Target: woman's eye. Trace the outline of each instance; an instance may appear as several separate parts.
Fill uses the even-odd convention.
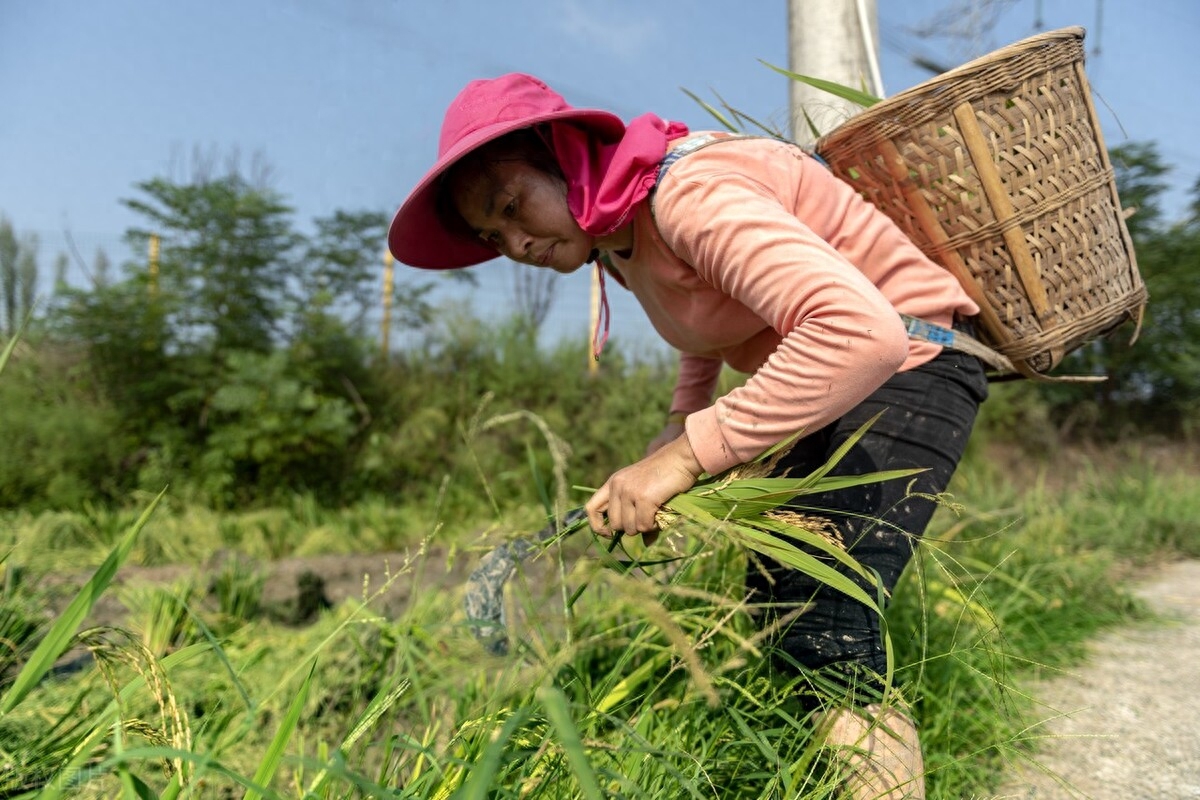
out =
[[[516,199],[512,198],[505,207],[503,212],[506,217],[511,218],[515,216],[516,210]]]

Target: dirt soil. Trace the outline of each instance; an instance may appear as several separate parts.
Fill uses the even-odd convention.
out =
[[[1200,796],[1200,561],[1185,561],[1169,565],[1136,591],[1166,619],[1162,624],[1143,624],[1107,632],[1092,643],[1088,660],[1077,669],[1030,688],[1032,695],[1045,705],[1045,717],[1053,717],[1039,733],[1049,736],[1038,759],[1046,771],[1023,765],[999,798],[1049,800],[1084,798],[1095,800],[1197,800]]]
[[[262,605],[268,615],[279,622],[301,624],[308,623],[319,609],[335,606],[347,600],[363,600],[365,592],[373,597],[369,607],[387,616],[398,616],[418,592],[464,583],[474,560],[460,553],[452,565],[447,565],[444,553],[426,551],[416,559],[412,552],[386,552],[367,554],[344,554],[286,558],[270,562],[247,561],[244,567],[261,571],[263,576]],[[225,559],[238,557],[218,555],[207,564],[200,566],[173,565],[148,567],[126,564],[118,571],[109,590],[99,598],[85,625],[124,625],[130,612],[121,600],[122,587],[173,584],[191,580],[204,594],[211,578],[225,566]],[[52,588],[52,595],[64,604],[91,574],[92,569],[75,575],[48,579],[59,585]]]

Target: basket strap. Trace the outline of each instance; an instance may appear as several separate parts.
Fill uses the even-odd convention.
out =
[[[1008,358],[966,333],[934,324],[906,314],[899,314],[910,338],[925,341],[975,356],[990,366],[1002,372],[1015,373],[1015,368]]]
[[[675,162],[684,156],[708,146],[719,142],[740,139],[763,138],[772,138],[761,135],[719,131],[702,133],[690,136],[675,144],[660,161],[659,168],[655,181],[655,188]]]

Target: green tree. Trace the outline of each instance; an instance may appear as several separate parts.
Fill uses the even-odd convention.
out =
[[[135,271],[129,278],[107,284],[99,284],[90,290],[63,288],[52,316],[52,333],[59,338],[86,348],[88,370],[123,419],[124,432],[137,440],[144,440],[165,425],[173,426],[181,422],[171,402],[194,382],[196,369],[182,342],[177,340],[175,331],[168,323],[168,310],[177,305],[173,298],[158,298],[152,302],[145,271]]]
[[[109,258],[103,249],[97,248],[96,254],[94,259],[92,272],[94,285],[99,288],[107,287],[110,283],[111,277],[111,264]]]
[[[328,310],[340,304],[343,317],[354,327],[362,324],[371,309],[377,305],[382,283],[379,268],[382,262],[382,244],[385,240],[388,221],[384,214],[375,212],[352,213],[339,210],[329,217],[315,220],[316,235],[309,240],[304,257],[301,308]]]
[[[323,392],[348,398],[359,411],[361,433],[371,418],[368,406],[383,402],[379,372],[368,368],[376,333],[368,328],[372,310],[381,306],[383,250],[389,220],[384,213],[338,211],[330,217],[315,219],[316,234],[307,241],[290,346],[290,359],[316,380]],[[433,311],[427,299],[433,284],[414,281],[407,276],[394,284],[391,300],[392,324],[398,328],[421,328],[431,321]]]
[[[354,410],[348,401],[321,393],[313,377],[290,361],[283,350],[267,355],[243,351],[227,354],[223,383],[210,399],[207,444],[197,467],[198,476],[210,498],[222,504],[245,503],[284,490],[302,489],[324,493],[337,486],[345,474],[349,453],[347,446],[355,432]]]
[[[160,177],[137,184],[138,196],[124,202],[144,218],[126,237],[136,252],[144,252],[151,234],[160,238],[157,276],[152,277],[145,263],[125,263],[123,279],[97,282],[92,288],[65,293],[58,301],[58,331],[88,347],[90,367],[122,421],[124,440],[141,455],[124,461],[142,463],[158,480],[185,472],[219,502],[246,502],[292,487],[336,491],[338,481],[350,477],[349,463],[372,416],[368,408],[380,392],[369,366],[371,349],[364,320],[377,300],[387,216],[370,212],[339,212],[317,222],[311,240],[294,230],[292,209],[263,179],[249,179],[233,168],[216,179],[202,165],[187,183]],[[429,315],[423,299],[427,287],[405,287],[405,322],[418,324]]]
[[[53,270],[54,282],[54,294],[61,294],[67,286],[67,272],[69,264],[68,256],[60,251],[55,258]]]
[[[38,253],[40,242],[36,234],[28,233],[18,239],[10,221],[6,216],[0,215],[0,296],[3,306],[3,325],[0,329],[10,337],[32,313],[37,300],[37,291],[39,280]]]
[[[39,240],[36,234],[29,233],[24,236],[21,243],[16,268],[18,286],[17,293],[17,309],[18,319],[23,319],[31,315],[37,301],[37,292],[39,280],[39,272],[37,256],[40,244]]]
[[[384,213],[363,211],[355,212],[338,211],[332,216],[315,220],[316,234],[308,241],[303,264],[303,293],[299,296],[298,337],[311,345],[314,332],[321,329],[332,330],[331,316],[350,333],[359,336],[373,336],[367,325],[373,310],[381,308],[383,297],[382,267],[388,219]],[[402,279],[394,282],[391,299],[392,323],[399,328],[419,328],[430,324],[433,312],[428,298],[433,287],[431,283],[413,281],[407,270]]]
[[[200,178],[189,183],[176,183],[160,177],[135,185],[144,197],[125,200],[125,205],[146,217],[149,227],[130,231],[128,238],[137,251],[143,252],[151,234],[159,235],[162,241],[157,293],[179,301],[170,305],[172,327],[188,331],[181,339],[212,355],[229,350],[270,351],[275,340],[285,309],[287,280],[295,271],[294,257],[301,240],[290,224],[292,211],[272,189],[254,184],[235,170],[220,178]]]
[[[6,216],[0,215],[0,294],[3,302],[4,322],[3,332],[9,337],[15,333],[17,316],[16,311],[18,291],[18,272],[19,246],[10,221]]]
[[[1112,157],[1122,204],[1136,211],[1127,222],[1141,274],[1147,286],[1149,300],[1138,339],[1129,344],[1134,328],[1128,325],[1072,355],[1059,370],[1063,373],[1102,373],[1109,376],[1106,382],[1081,386],[1047,386],[1042,389],[1055,417],[1075,428],[1084,422],[1089,429],[1116,436],[1128,427],[1143,430],[1159,426],[1173,432],[1192,427],[1200,420],[1200,284],[1195,278],[1200,269],[1200,182],[1194,187],[1190,215],[1181,221],[1167,222],[1160,203],[1169,170],[1153,143],[1135,143],[1113,148]]]

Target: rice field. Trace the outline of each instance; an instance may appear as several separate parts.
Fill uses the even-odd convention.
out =
[[[434,521],[376,501],[332,512],[298,499],[293,507],[221,516],[165,496],[126,510],[95,509],[3,519],[4,577],[0,606],[0,794],[22,797],[271,797],[358,798],[838,797],[837,770],[795,697],[820,676],[791,677],[770,670],[764,640],[739,592],[747,553],[769,541],[692,511],[649,549],[629,541],[612,550],[585,530],[550,541],[506,586],[508,655],[492,656],[477,639],[463,610],[463,581],[487,548],[542,525],[545,513],[530,507],[448,533]],[[1027,677],[1068,666],[1097,628],[1147,615],[1121,585],[1157,560],[1200,552],[1200,504],[1195,463],[1144,449],[1096,452],[1038,466],[981,445],[971,453],[887,612],[896,690],[912,705],[921,726],[931,798],[986,796],[1010,763],[1036,756],[1040,709],[1020,688]],[[303,611],[303,590],[281,600],[269,565],[295,558],[287,579],[298,582],[299,566],[385,554],[386,565],[361,583]]]

